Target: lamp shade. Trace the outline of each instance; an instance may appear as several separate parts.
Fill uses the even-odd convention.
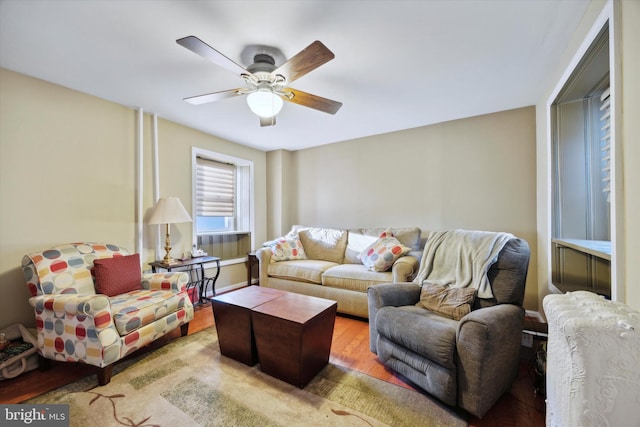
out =
[[[192,219],[180,201],[178,197],[168,197],[164,198],[160,198],[154,207],[151,215],[149,219],[149,224],[171,224],[176,223],[191,222]]]
[[[252,93],[247,96],[247,102],[251,111],[260,117],[267,118],[274,117],[279,113],[283,106],[283,101],[280,96],[275,94],[269,89],[262,88]]]

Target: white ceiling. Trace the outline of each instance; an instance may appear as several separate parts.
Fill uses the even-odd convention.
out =
[[[568,41],[589,4],[588,0],[377,0],[238,1],[172,0],[0,0],[0,66],[150,113],[234,142],[264,150],[299,149],[536,104],[547,86]],[[194,107],[181,98],[240,87],[243,79],[176,44],[175,40],[188,35],[195,35],[241,65],[250,64],[241,52],[250,45],[265,45],[279,48],[288,59],[317,39],[334,52],[336,58],[291,84],[294,88],[344,103],[335,116],[286,102],[275,127],[260,127],[258,118],[249,109],[243,96]]]

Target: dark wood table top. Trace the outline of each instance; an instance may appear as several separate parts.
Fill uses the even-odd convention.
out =
[[[335,305],[338,305],[336,301],[289,292],[285,292],[282,296],[264,303],[251,309],[256,313],[260,313],[301,324],[304,324],[326,310]]]
[[[250,286],[216,296],[211,298],[209,301],[225,303],[246,308],[253,308],[276,298],[278,298],[286,294],[287,292],[275,289],[257,286]]]

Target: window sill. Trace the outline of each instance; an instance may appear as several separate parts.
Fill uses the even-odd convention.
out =
[[[222,267],[231,265],[242,264],[246,263],[247,259],[246,256],[243,258],[235,258],[231,259],[223,260],[220,261],[220,266]]]
[[[197,236],[213,236],[232,235],[246,235],[252,233],[249,231],[216,231],[214,232],[206,232],[198,233]]]
[[[552,239],[552,243],[569,248],[610,261],[611,259],[611,242],[609,241],[586,240],[578,239],[557,239]]]

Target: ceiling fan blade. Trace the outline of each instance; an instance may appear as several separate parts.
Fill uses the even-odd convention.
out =
[[[330,114],[335,114],[341,107],[343,103],[336,101],[290,88],[285,88],[284,91],[293,93],[292,99],[285,96],[281,97],[287,101],[310,108],[315,109]]]
[[[195,36],[188,36],[175,41],[182,46],[220,66],[227,69],[236,74],[240,75],[249,73],[246,69],[224,55]]]
[[[279,74],[284,76],[288,83],[292,82],[303,76],[336,57],[324,44],[319,41],[314,42],[273,71],[270,75],[275,76]]]
[[[260,117],[260,125],[261,127],[270,126],[274,126],[276,123],[276,118],[274,115],[273,117],[263,118],[265,117]]]
[[[184,101],[194,105],[199,105],[216,101],[223,99],[229,98],[235,96],[241,95],[243,93],[240,93],[241,89],[232,89],[230,90],[224,91],[207,94],[184,98]]]

